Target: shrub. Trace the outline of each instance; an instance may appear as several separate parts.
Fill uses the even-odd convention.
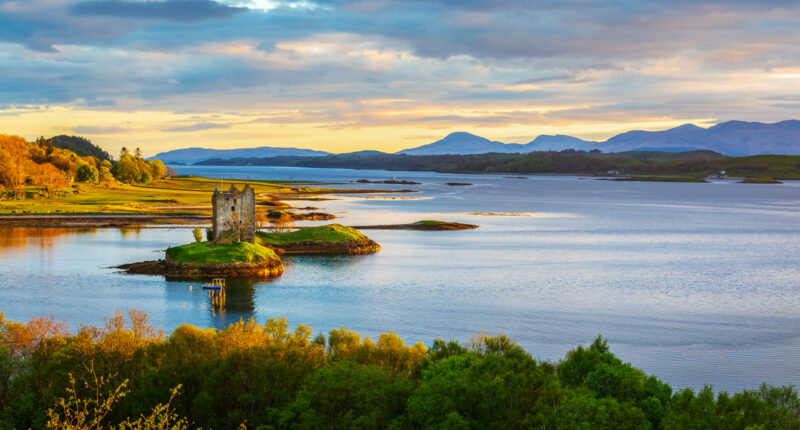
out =
[[[195,237],[195,242],[202,242],[203,240],[203,234],[201,229],[199,228],[195,228],[193,231],[194,239]]]

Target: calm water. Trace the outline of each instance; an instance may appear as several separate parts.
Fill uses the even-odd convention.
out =
[[[800,266],[800,184],[773,185],[649,183],[624,183],[567,177],[538,176],[525,179],[426,173],[277,168],[180,167],[180,173],[272,179],[297,179],[345,182],[361,178],[387,179],[393,176],[425,183],[419,186],[359,185],[370,188],[409,188],[421,190],[416,194],[344,197],[336,200],[294,203],[299,206],[314,205],[339,216],[342,223],[353,225],[407,222],[433,218],[481,224],[478,230],[450,232],[366,231],[384,248],[376,255],[357,257],[285,257],[286,273],[274,281],[232,284],[224,313],[214,312],[196,282],[166,282],[162,277],[123,275],[108,266],[160,257],[165,247],[193,240],[188,228],[116,229],[0,229],[0,306],[9,319],[24,320],[46,312],[70,321],[75,329],[80,323],[99,324],[115,310],[134,306],[151,313],[154,323],[168,331],[183,323],[219,327],[249,316],[259,321],[282,315],[292,324],[307,323],[322,333],[340,325],[371,336],[394,329],[405,340],[430,342],[437,337],[465,340],[478,331],[509,334],[537,358],[557,360],[569,349],[602,333],[620,357],[678,387],[713,384],[716,389],[739,390],[763,383],[800,385]],[[469,215],[476,212],[517,213],[524,216]],[[445,186],[452,181],[475,183],[468,187]]]

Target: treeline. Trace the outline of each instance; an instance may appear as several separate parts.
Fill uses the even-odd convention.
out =
[[[547,173],[605,175],[610,171],[631,175],[677,175],[700,176],[717,175],[724,169],[728,175],[749,177],[764,176],[787,179],[800,179],[800,156],[778,155],[766,155],[743,157],[726,157],[711,151],[695,151],[680,153],[672,153],[649,151],[635,151],[619,153],[607,153],[566,150],[559,152],[534,152],[526,154],[504,154],[496,153],[461,155],[436,155],[416,156],[389,154],[346,154],[321,157],[285,157],[214,159],[196,163],[202,165],[250,165],[391,170],[430,171],[445,173],[479,173],[528,174]]]
[[[154,180],[161,179],[165,177],[167,173],[167,169],[163,162],[159,160],[144,160],[138,147],[134,154],[129,153],[127,148],[123,147],[121,152],[119,161],[115,163],[111,171],[114,177],[118,180],[124,183],[134,183],[145,184],[150,183]]]
[[[111,185],[117,182],[129,183],[149,183],[166,175],[167,169],[161,160],[143,160],[139,154],[130,154],[124,149],[119,161],[112,163],[106,152],[93,145],[87,139],[61,136],[51,139],[40,138],[33,142],[29,142],[18,136],[0,134],[0,200],[4,197],[18,198],[35,197],[49,197],[66,189],[74,182]],[[103,158],[92,155],[79,155],[63,146],[78,148],[82,154],[100,154]],[[28,187],[36,188],[29,192]],[[86,145],[95,149],[91,151]]]
[[[50,318],[38,318],[25,323],[0,320],[0,428],[156,428],[351,429],[406,428],[477,429],[796,429],[800,428],[800,402],[794,388],[765,386],[753,391],[715,394],[709,386],[697,392],[687,389],[674,392],[669,385],[618,359],[600,336],[588,347],[578,346],[557,363],[536,360],[508,337],[476,335],[466,344],[438,339],[427,349],[423,344],[407,345],[393,333],[383,334],[375,341],[343,328],[313,337],[311,327],[301,325],[291,331],[283,318],[264,323],[240,322],[220,331],[183,325],[167,336],[147,323],[147,315],[131,309],[127,318],[119,312],[102,327],[81,326],[77,333],[69,333],[65,325]]]
[[[96,145],[92,144],[90,140],[77,136],[58,135],[50,139],[53,145],[59,148],[68,150],[73,152],[79,156],[91,156],[103,161],[103,160],[112,162],[113,160],[110,154]]]

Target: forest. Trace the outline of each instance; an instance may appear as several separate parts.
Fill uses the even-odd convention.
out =
[[[134,184],[146,184],[164,177],[167,173],[167,167],[159,160],[144,160],[138,148],[132,155],[126,148],[122,149],[119,160],[114,162],[106,152],[85,139],[72,136],[57,136],[50,139],[40,138],[33,142],[29,142],[18,136],[0,134],[0,199],[48,198],[57,195],[72,192],[71,185],[78,183],[103,184],[111,187],[117,183]]]
[[[394,333],[382,333],[376,341],[341,327],[315,336],[311,327],[300,324],[291,330],[285,318],[271,319],[262,324],[244,320],[219,330],[182,325],[168,335],[150,325],[148,315],[132,308],[125,314],[119,311],[101,327],[81,325],[73,334],[65,323],[45,316],[22,322],[0,319],[0,429],[26,428],[213,429],[379,429],[433,428],[450,429],[800,429],[800,402],[795,388],[766,386],[731,394],[706,387],[698,391],[674,388],[615,356],[600,335],[589,346],[577,346],[557,362],[539,361],[505,335],[477,334],[464,343],[436,339],[427,347],[421,343],[409,345]]]

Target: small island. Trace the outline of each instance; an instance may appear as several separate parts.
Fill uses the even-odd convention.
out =
[[[267,212],[266,217],[271,220],[288,219],[292,221],[321,220],[329,220],[334,219],[337,217],[331,214],[320,212],[316,212],[298,213],[286,210],[271,210]]]
[[[258,245],[245,242],[237,242],[232,244],[213,246],[206,241],[171,247],[166,250],[166,258],[162,260],[150,261],[122,265],[117,267],[133,274],[140,274],[163,275],[170,277],[186,278],[191,277],[221,277],[270,278],[280,276],[284,271],[284,266],[278,255],[271,249]]]
[[[379,225],[367,226],[361,226],[353,227],[362,230],[367,229],[380,230],[412,230],[435,231],[444,231],[461,230],[474,229],[479,227],[478,225],[468,224],[435,220],[424,220],[407,224]]]
[[[354,182],[360,183],[379,184],[390,184],[413,185],[421,185],[421,183],[413,181],[392,179],[392,180],[373,181],[366,179],[359,179]]]
[[[207,233],[209,241],[202,241],[202,233],[199,228],[195,230],[195,243],[169,247],[165,253],[165,259],[118,266],[129,273],[146,274],[162,274],[169,277],[233,277],[266,278],[280,276],[284,271],[283,263],[274,250],[255,243],[255,194],[253,189],[246,185],[241,191],[234,186],[224,193],[216,189],[212,196],[213,218],[213,226]]]
[[[340,224],[330,224],[317,227],[305,228],[289,232],[264,232],[260,231],[256,233],[257,243],[270,248],[281,254],[312,254],[343,255],[358,255],[375,253],[380,250],[380,246],[357,230]]]

